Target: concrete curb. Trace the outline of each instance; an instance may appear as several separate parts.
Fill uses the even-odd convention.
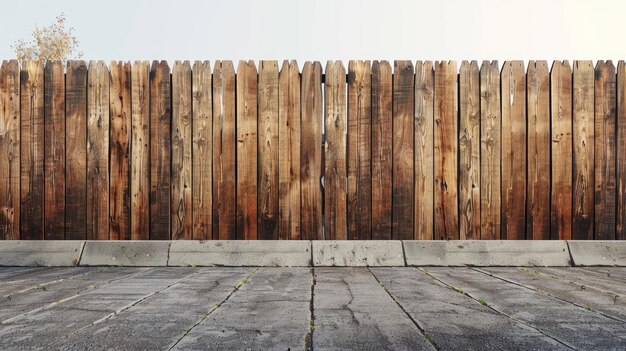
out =
[[[167,264],[170,242],[168,241],[86,241],[80,263],[81,266],[166,266]]]
[[[2,241],[0,244],[0,266],[76,266],[79,262],[83,244],[85,242],[79,241]]]
[[[626,241],[567,241],[574,266],[626,266]]]
[[[313,266],[319,266],[405,266],[403,250],[401,241],[312,241],[313,257]]]

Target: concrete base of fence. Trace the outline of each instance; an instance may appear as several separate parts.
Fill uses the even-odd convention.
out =
[[[168,241],[86,241],[80,263],[81,266],[166,266],[167,264],[170,242]]]
[[[79,261],[84,242],[80,241],[3,241],[0,245],[0,266],[76,266]]]
[[[565,241],[403,241],[407,266],[463,266],[467,265],[476,266],[571,266],[568,248]]]
[[[169,256],[168,266],[273,266],[277,267],[298,266],[311,266],[311,245],[309,241],[172,241]]]
[[[401,241],[312,241],[313,257],[313,266],[404,266],[405,264]]]
[[[567,241],[572,258],[574,266],[626,266],[626,241]]]

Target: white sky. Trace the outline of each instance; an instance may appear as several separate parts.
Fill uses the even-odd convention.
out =
[[[279,0],[262,1],[226,0],[209,1],[179,0],[175,1],[155,0],[136,1],[130,0],[16,0],[3,2],[0,12],[0,58],[5,59],[15,56],[9,47],[16,39],[30,39],[30,32],[36,23],[41,26],[50,24],[60,12],[64,12],[69,25],[75,28],[85,59],[120,60],[151,59],[211,59],[280,59],[315,60],[342,59],[384,59],[436,60],[531,59],[626,59],[626,1],[612,0],[577,1],[573,0],[478,0],[474,1],[432,0],[377,0],[351,1]]]

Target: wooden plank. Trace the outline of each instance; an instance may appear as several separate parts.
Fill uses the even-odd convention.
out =
[[[501,74],[502,104],[501,112],[502,116],[502,148],[501,152],[502,160],[502,196],[501,219],[502,223],[501,234],[502,239],[517,240],[525,240],[526,222],[526,109],[526,78],[523,61],[506,61]]]
[[[0,70],[0,158],[3,162],[0,162],[0,239],[11,240],[20,240],[20,120],[20,70],[18,60],[9,61],[3,61]]]
[[[459,199],[460,239],[465,240],[480,239],[480,145],[479,141],[480,135],[480,93],[479,70],[477,62],[463,61],[460,67],[459,82]]]
[[[614,240],[616,236],[616,124],[616,73],[614,64],[610,61],[597,61],[595,72],[595,216],[595,240]]]
[[[498,62],[483,61],[480,70],[480,88],[481,134],[480,138],[481,142],[481,179],[480,183],[481,195],[481,239],[500,239],[501,223],[501,123],[500,96],[500,80]]]
[[[289,62],[285,60],[282,65],[279,77],[279,124],[278,128],[279,156],[279,212],[278,231],[279,239],[300,239],[300,208],[301,204],[300,193],[300,146],[301,142],[300,109],[300,73],[296,60]]]
[[[435,172],[434,179],[435,183],[434,188],[435,219],[434,232],[435,239],[448,240],[459,239],[457,185],[457,152],[458,148],[457,141],[458,130],[457,115],[457,66],[455,61],[446,62],[442,61],[435,64],[434,87],[434,119],[435,123],[434,132],[434,162]]]
[[[258,112],[259,124],[258,129],[259,147],[258,151],[259,163],[259,169],[258,209],[259,213],[258,222],[258,238],[267,240],[278,239],[278,221],[279,175],[278,170],[279,152],[279,88],[278,84],[279,76],[277,61],[260,61],[258,87],[259,91],[258,100]]]
[[[188,240],[192,239],[192,121],[192,73],[189,61],[175,61],[172,71],[172,110],[171,169],[171,231],[172,239],[177,240],[183,239]]]
[[[434,70],[432,61],[416,61],[415,93],[415,158],[414,162],[415,168],[414,231],[414,238],[421,240],[433,240],[434,236]]]
[[[24,61],[20,74],[20,97],[21,131],[20,161],[21,165],[20,180],[21,186],[20,231],[22,240],[44,240],[44,124],[44,66],[43,61]]]
[[[171,174],[170,165],[171,119],[171,99],[170,90],[171,86],[170,69],[166,61],[153,61],[150,73],[150,174],[150,239],[163,240],[170,240],[170,190]]]
[[[414,68],[411,61],[394,61],[393,98],[393,150],[392,183],[392,240],[413,240],[414,190],[414,100]]]
[[[348,67],[348,97],[347,112],[348,126],[347,145],[348,149],[347,154],[348,159],[347,168],[348,185],[347,196],[347,203],[348,239],[370,240],[371,236],[372,191],[371,162],[371,132],[372,113],[371,96],[371,61],[350,61]]]
[[[301,161],[300,175],[301,179],[301,240],[322,240],[322,206],[321,173],[322,163],[321,159],[322,123],[323,123],[321,69],[321,63],[317,62],[305,62],[301,77],[301,147],[300,151]]]
[[[65,77],[63,64],[59,61],[47,61],[45,66],[44,79],[44,152],[44,228],[46,240],[63,240],[65,236],[65,169],[66,165],[65,158],[65,137],[66,133],[65,110]]]
[[[193,113],[192,120],[192,197],[193,225],[192,236],[194,240],[206,240],[212,238],[212,207],[213,203],[212,192],[212,124],[213,120],[212,107],[212,73],[209,61],[195,61],[193,66],[192,81],[192,109]]]
[[[572,71],[568,61],[555,61],[552,66],[551,77],[551,120],[552,124],[551,135],[552,144],[551,149],[551,226],[551,239],[568,240],[572,238],[572,113],[571,109],[572,103]]]
[[[258,183],[257,174],[258,149],[257,118],[257,71],[254,61],[240,61],[237,70],[237,118],[236,122],[237,134],[237,182],[236,195],[237,221],[236,225],[237,239],[253,240],[257,239],[257,205],[257,187]]]
[[[66,240],[87,240],[87,224],[86,220],[87,214],[87,67],[84,61],[69,61],[67,66],[66,81],[66,188],[66,213],[65,220]]]
[[[87,106],[88,111],[87,120],[87,240],[109,240],[109,142],[110,126],[109,103],[110,77],[108,69],[103,61],[90,61],[88,73]]]
[[[325,196],[324,200],[325,208],[325,239],[331,240],[346,239],[347,212],[346,208],[347,204],[346,181],[347,172],[346,167],[346,71],[341,61],[328,61],[325,70],[325,130],[326,134],[325,143],[325,167],[324,188]]]
[[[625,62],[620,60],[618,63],[617,72],[617,152],[617,167],[616,171],[617,185],[617,195],[616,240],[622,240],[626,239],[626,66]]]
[[[527,74],[527,93],[528,133],[527,146],[528,158],[527,209],[527,216],[526,235],[527,239],[540,240],[550,239],[550,145],[551,141],[550,128],[550,85],[548,65],[546,61],[530,61]]]
[[[110,215],[109,234],[111,240],[131,240],[131,203],[130,190],[131,128],[131,67],[130,62],[121,62],[111,61],[110,66],[110,183]],[[142,147],[139,146],[139,153]]]
[[[236,166],[235,160],[236,154],[235,107],[235,71],[231,61],[216,61],[213,73],[213,110],[215,118],[213,120],[213,184],[213,239],[231,240],[236,238],[235,186]]]
[[[149,111],[150,105],[150,91],[149,86],[150,64],[146,61],[135,61],[131,69],[131,110],[131,149],[132,153],[131,160],[131,212],[131,240],[148,240],[150,236],[149,204],[150,186],[149,178],[150,172],[150,131],[149,127],[150,115]]]

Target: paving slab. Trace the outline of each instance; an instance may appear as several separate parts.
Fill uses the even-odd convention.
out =
[[[82,248],[84,242],[67,240],[57,241],[28,241],[17,240],[13,241],[0,241],[0,266],[76,266],[79,260]]]
[[[403,241],[405,255],[408,266],[537,266],[570,266],[570,259],[566,241],[520,241],[510,240],[482,241],[454,240],[452,241]]]
[[[81,266],[167,266],[167,261],[170,242],[166,241],[86,241],[80,263]]]
[[[317,267],[326,266],[336,266],[340,267],[353,266],[404,266],[405,264],[401,241],[338,241],[326,240],[324,241],[312,241],[313,253],[313,265]]]
[[[567,241],[574,265],[579,266],[626,266],[626,241]]]
[[[168,266],[268,266],[272,267],[311,266],[311,241],[249,241],[221,240],[219,241],[173,241],[170,248]]]
[[[579,287],[589,287],[614,295],[626,296],[626,282],[621,280],[596,274],[576,268],[568,269],[564,269],[548,267],[539,267],[534,270],[555,279],[563,280],[574,284]]]
[[[589,272],[603,276],[609,278],[613,280],[626,281],[626,267],[579,267],[578,270],[585,272]]]
[[[434,346],[428,341],[418,328],[385,291],[367,268],[350,268],[315,268],[316,281],[314,298],[315,330],[313,334],[313,350],[435,350]]]
[[[0,296],[4,297],[8,297],[13,294],[20,291],[31,288],[38,285],[46,284],[64,279],[88,271],[84,268],[80,267],[48,267],[29,271],[22,272],[22,274],[8,278],[2,279],[2,284],[0,284]]]
[[[13,266],[9,267],[0,267],[0,280],[5,281],[19,277],[26,274],[35,272],[48,269],[47,267],[20,267]]]

